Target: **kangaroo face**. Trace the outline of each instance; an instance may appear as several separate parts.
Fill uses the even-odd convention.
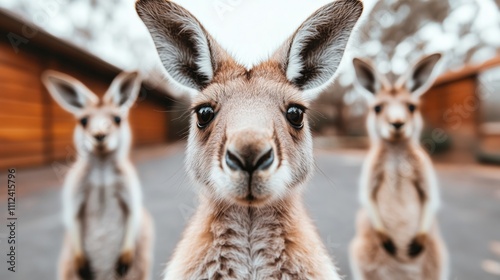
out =
[[[198,21],[185,9],[170,1],[141,0],[135,5],[139,15],[150,31],[165,69],[173,82],[191,93],[192,113],[187,155],[187,168],[194,179],[203,186],[203,192],[215,201],[221,200],[234,204],[249,206],[263,206],[284,198],[302,185],[312,170],[312,142],[306,115],[308,103],[333,79],[351,32],[362,11],[362,5],[359,1],[351,0],[338,1],[321,8],[304,22],[288,41],[279,48],[270,59],[248,70],[234,61],[213,39]]]
[[[371,109],[368,115],[368,119],[369,127],[373,127],[374,132],[382,138],[389,141],[397,141],[411,138],[415,134],[419,135],[422,127],[422,118],[418,110],[419,102],[418,98],[413,97],[407,90],[401,90],[392,89],[385,91],[381,91],[374,102],[370,105]]]
[[[220,196],[238,203],[258,205],[272,199],[282,197],[296,186],[304,182],[310,173],[313,161],[312,154],[312,143],[306,116],[307,104],[297,89],[289,85],[283,85],[278,82],[260,77],[257,72],[254,77],[248,78],[243,76],[223,85],[211,85],[200,95],[193,100],[193,115],[191,121],[191,131],[189,139],[188,164],[197,178],[207,183]]]
[[[423,122],[419,109],[419,102],[421,95],[425,93],[432,85],[437,75],[436,66],[441,56],[440,54],[432,54],[421,59],[416,63],[403,75],[393,84],[389,82],[387,78],[376,71],[371,62],[355,58],[354,65],[357,76],[357,87],[364,93],[368,100],[370,110],[367,117],[367,126],[371,137],[377,139],[382,139],[390,142],[405,141],[409,139],[418,139],[422,130]]]
[[[101,99],[81,83],[75,79],[64,74],[53,71],[46,71],[43,76],[43,81],[53,98],[61,107],[74,115],[78,122],[75,128],[74,135],[74,141],[77,149],[80,153],[85,154],[105,155],[113,153],[122,147],[127,148],[130,144],[131,138],[130,127],[128,123],[128,112],[130,107],[136,99],[140,85],[137,73],[123,73],[117,76],[108,90]]]
[[[106,154],[117,150],[121,139],[130,138],[130,131],[127,122],[127,115],[114,106],[102,104],[102,105],[97,104],[84,110],[80,116],[78,116],[79,121],[77,127],[75,128],[74,139],[75,143],[80,143],[81,147],[89,152],[99,154]]]

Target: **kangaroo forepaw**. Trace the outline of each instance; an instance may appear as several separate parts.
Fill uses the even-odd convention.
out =
[[[382,243],[383,248],[384,248],[387,253],[393,256],[396,255],[397,250],[395,245],[392,240],[388,240]]]
[[[382,246],[386,252],[390,255],[394,256],[396,255],[397,249],[394,243],[390,237],[384,233],[378,233],[379,236],[382,242]]]
[[[132,253],[130,252],[124,252],[126,253],[122,253],[116,264],[116,265],[115,269],[117,274],[121,277],[125,275],[126,275],[132,264]]]
[[[91,268],[90,263],[87,258],[83,257],[77,257],[75,261],[76,265],[76,270],[79,277],[83,280],[93,280],[94,276]]]
[[[424,235],[419,235],[413,239],[410,244],[408,248],[408,255],[413,258],[417,257],[419,255],[423,252],[425,248],[424,245],[426,238],[426,236]]]

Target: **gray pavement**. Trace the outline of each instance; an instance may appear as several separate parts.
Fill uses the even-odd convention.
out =
[[[500,243],[500,175],[500,167],[484,168],[473,166],[462,166],[438,165],[437,169],[442,189],[443,205],[439,217],[444,237],[449,248],[452,264],[452,280],[499,280],[500,275],[495,275],[484,270],[494,270],[497,262],[500,266],[500,255],[491,249]],[[63,231],[60,215],[60,180],[52,167],[46,167],[33,170],[18,170],[17,227],[17,260],[15,273],[7,271],[7,227],[6,214],[0,214],[0,280],[56,279],[56,269]],[[159,279],[166,262],[170,257],[186,223],[196,207],[195,193],[183,169],[183,145],[176,145],[138,151],[134,156],[144,188],[146,207],[152,212],[156,225],[156,240],[153,279]],[[354,218],[357,207],[357,184],[364,153],[347,151],[333,152],[316,150],[317,170],[306,191],[305,200],[309,210],[330,253],[334,256],[343,275],[350,279],[347,257],[348,244],[354,233]],[[6,213],[6,172],[1,171],[0,213]]]

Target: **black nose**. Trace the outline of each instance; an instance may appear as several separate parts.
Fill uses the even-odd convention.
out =
[[[225,156],[226,164],[233,170],[242,170],[251,173],[257,170],[264,170],[270,167],[274,160],[274,153],[272,148],[271,148],[257,159],[255,161],[255,157],[251,156],[246,157],[246,159],[242,159],[242,157],[228,150],[226,152],[226,158]]]
[[[401,122],[395,122],[397,123],[392,123],[392,126],[397,130],[398,130],[405,124]]]
[[[103,134],[98,134],[94,135],[94,137],[98,142],[102,142],[105,138],[105,135]]]

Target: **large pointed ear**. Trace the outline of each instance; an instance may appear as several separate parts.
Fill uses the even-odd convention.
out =
[[[140,90],[141,80],[138,72],[122,72],[115,78],[104,96],[102,100],[106,103],[110,103],[124,109],[128,109],[132,106],[136,99]]]
[[[273,59],[278,60],[283,71],[286,75],[287,79],[299,88],[304,91],[306,97],[310,98],[314,97],[328,85],[334,77],[342,58],[351,33],[363,10],[363,4],[357,0],[338,0],[320,8],[305,21],[285,44],[274,54]]]
[[[222,62],[227,59],[227,55],[217,44],[206,31],[196,18],[184,8],[170,1],[162,0],[139,0],[136,4],[136,9],[140,17],[148,29],[152,37],[163,65],[171,79],[181,85],[188,88],[190,93],[195,94],[203,89],[212,81],[214,74],[220,67]]]
[[[422,58],[417,62],[397,81],[396,85],[399,87],[406,87],[413,95],[418,97],[428,91],[434,82],[438,75],[440,71],[440,67],[436,67],[442,55],[439,53],[435,53],[429,55]]]
[[[94,94],[83,84],[71,76],[59,72],[48,70],[42,74],[42,81],[54,100],[64,109],[72,114],[77,115],[82,111],[82,109],[90,105],[94,105],[99,102],[99,98]]]
[[[372,99],[374,95],[378,92],[383,88],[389,86],[389,83],[387,79],[377,71],[373,64],[370,60],[365,60],[358,58],[354,58],[353,63],[354,69],[356,74],[355,85],[360,91],[360,92],[364,93],[367,98]]]

